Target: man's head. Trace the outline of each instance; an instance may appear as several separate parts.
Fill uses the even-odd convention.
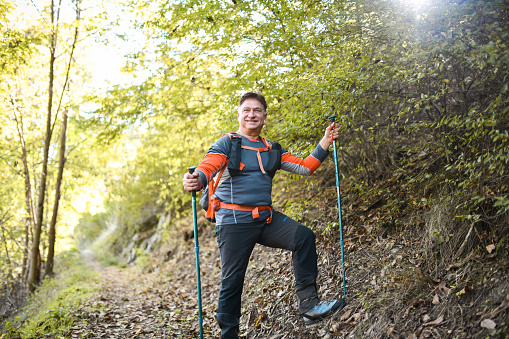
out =
[[[267,104],[263,95],[251,92],[248,92],[241,97],[237,113],[239,124],[239,131],[244,134],[251,137],[256,138],[258,137],[265,122],[267,113]]]
[[[247,92],[241,97],[239,103],[239,108],[243,104],[245,100],[250,98],[258,100],[262,105],[266,115],[267,108],[267,104],[265,99],[263,95],[252,92]]]

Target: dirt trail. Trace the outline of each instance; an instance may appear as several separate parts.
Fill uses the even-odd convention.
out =
[[[171,258],[150,273],[135,267],[122,268],[114,266],[104,267],[99,264],[92,251],[84,251],[81,258],[100,275],[98,281],[101,292],[81,306],[76,314],[77,320],[68,335],[73,338],[199,338],[199,329],[197,311],[196,277],[194,248],[190,246],[180,251],[175,251]],[[293,288],[290,253],[283,251],[257,246],[253,253],[246,278],[241,333],[241,338],[332,338],[324,328],[330,327],[341,318],[342,312],[314,329],[306,329],[296,310]],[[202,297],[205,338],[219,338],[220,329],[215,319],[220,276],[220,265],[219,252],[213,236],[202,238],[200,259],[202,288]],[[286,280],[284,286],[277,285],[282,280]]]
[[[87,250],[82,253],[83,260],[89,264],[91,268],[98,272],[100,289],[99,295],[87,301],[76,314],[79,319],[71,329],[69,334],[74,338],[175,338],[174,329],[169,328],[167,323],[163,316],[170,313],[172,309],[168,296],[161,289],[157,288],[158,284],[157,276],[152,274],[145,274],[134,268],[103,267],[96,261],[93,252]]]

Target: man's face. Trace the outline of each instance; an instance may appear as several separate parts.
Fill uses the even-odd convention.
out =
[[[237,114],[240,128],[246,132],[260,132],[265,122],[266,118],[266,113],[263,106],[261,102],[256,99],[252,98],[248,98],[239,106]]]

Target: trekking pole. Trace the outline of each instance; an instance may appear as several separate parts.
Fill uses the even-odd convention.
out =
[[[202,311],[201,288],[200,274],[199,257],[199,253],[198,234],[197,221],[196,198],[196,191],[192,191],[192,206],[193,210],[194,232],[195,249],[196,257],[197,283],[198,297],[199,319],[200,335],[200,339],[203,339],[203,320]],[[188,168],[189,174],[193,174],[196,168],[195,166]]]
[[[342,214],[341,208],[340,185],[338,166],[337,153],[337,148],[336,144],[337,142],[334,138],[333,143],[334,160],[335,168],[336,184],[338,201],[339,223],[340,235],[341,257],[342,264],[343,282],[343,286],[344,294],[346,297],[346,286],[344,258],[344,244],[343,237]],[[328,117],[330,123],[334,129],[334,124],[336,119],[336,115]]]

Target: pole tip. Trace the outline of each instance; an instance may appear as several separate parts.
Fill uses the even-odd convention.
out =
[[[337,115],[332,115],[334,116],[329,116],[328,118],[331,123],[334,122],[335,122],[336,116]]]
[[[188,167],[188,170],[190,174],[193,174],[195,170],[197,167],[195,166],[190,166],[192,167]]]

